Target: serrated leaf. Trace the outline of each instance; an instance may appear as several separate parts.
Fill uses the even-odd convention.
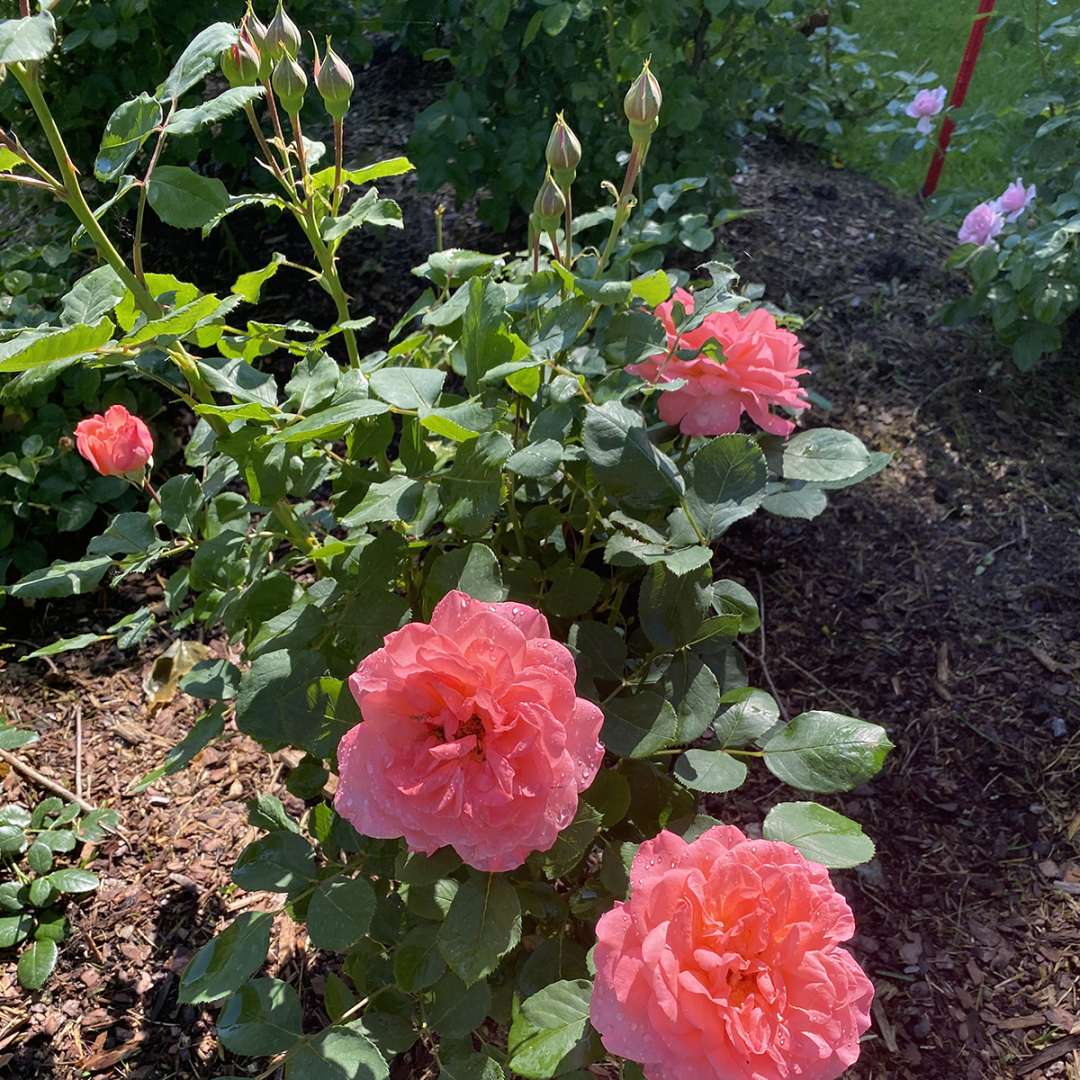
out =
[[[157,92],[156,97],[161,101],[176,99],[216,68],[219,58],[223,52],[237,42],[239,34],[238,28],[224,21],[211,25],[202,31],[188,44]]]
[[[521,909],[516,890],[505,877],[493,874],[481,875],[473,874],[458,891],[446,919],[439,931],[438,946],[449,967],[469,986],[491,973],[504,955],[517,945],[521,935]]]
[[[100,881],[97,875],[90,871],[78,868],[67,868],[52,872],[48,877],[49,884],[60,893],[79,894],[93,891],[98,888]]]
[[[865,863],[874,857],[875,849],[873,841],[865,835],[860,824],[814,802],[793,802],[775,805],[766,816],[763,827],[763,834],[766,839],[785,842],[797,848],[809,859],[831,869],[846,869]]]
[[[516,1074],[529,1080],[546,1080],[587,1062],[583,1054],[575,1053],[587,1039],[589,1013],[592,985],[586,980],[565,980],[546,987],[523,1002],[512,1023],[508,1038],[509,1066]]]
[[[243,86],[232,88],[196,107],[179,110],[174,113],[165,130],[169,135],[190,135],[210,124],[219,122],[241,110],[246,105],[262,97],[265,92],[262,86]]]
[[[35,62],[46,59],[53,49],[55,38],[55,23],[51,13],[47,11],[29,17],[0,20],[0,65]]]
[[[83,356],[96,351],[109,342],[113,336],[114,325],[109,318],[104,317],[95,324],[79,324],[63,328],[53,328],[26,331],[0,344],[0,372],[18,372],[70,358]]]
[[[605,703],[601,742],[608,751],[623,757],[642,758],[672,745],[678,737],[678,720],[671,703],[652,691],[639,691],[635,694],[617,697]]]
[[[315,880],[316,866],[314,850],[304,838],[290,831],[275,831],[249,844],[241,853],[232,870],[232,881],[241,887],[250,891],[291,892],[302,888]]]
[[[219,179],[200,175],[189,168],[177,166],[158,166],[150,180],[147,193],[150,205],[164,223],[179,228],[203,228],[229,207],[230,195]]]
[[[745,781],[748,770],[743,762],[722,751],[717,750],[691,749],[680,756],[674,768],[674,775],[686,786],[693,790],[711,793],[724,793],[737,789]]]
[[[244,984],[226,1002],[217,1024],[218,1034],[223,1046],[234,1053],[245,1056],[263,1056],[287,1051],[302,1035],[302,1013],[299,999],[294,989],[289,984],[273,978],[258,978]]]
[[[55,562],[49,567],[30,573],[10,587],[8,591],[11,596],[22,599],[34,599],[57,598],[83,594],[95,590],[113,562],[108,556],[72,562]]]
[[[349,1024],[332,1026],[296,1046],[287,1056],[285,1062],[285,1080],[387,1080],[389,1070],[385,1060],[376,1046],[366,1035],[361,1021],[354,1021]]]
[[[370,884],[362,878],[334,879],[320,883],[313,894],[308,909],[308,929],[313,944],[319,948],[344,951],[367,933],[376,908],[376,897]]]
[[[242,914],[196,953],[180,977],[179,999],[181,1003],[192,1004],[216,1001],[238,989],[263,963],[267,954],[273,915],[267,912],[248,912]]]
[[[826,793],[849,790],[878,773],[892,745],[882,727],[854,718],[829,712],[812,711],[798,715],[781,731],[770,739],[763,749],[766,766],[781,780],[803,790]]]
[[[782,469],[784,478],[807,481],[840,481],[854,476],[870,466],[870,455],[863,443],[851,433],[836,429],[822,428],[797,433],[783,447]]]
[[[118,106],[108,120],[94,164],[95,177],[100,181],[107,182],[119,180],[130,162],[162,120],[162,111],[160,103],[148,94],[142,93],[136,97]]]
[[[353,185],[360,185],[385,177],[402,175],[413,170],[415,166],[407,157],[399,156],[394,158],[384,160],[358,169],[344,170],[342,175],[345,183]],[[324,190],[333,187],[336,169],[332,166],[314,173],[311,178],[313,186],[316,190]]]

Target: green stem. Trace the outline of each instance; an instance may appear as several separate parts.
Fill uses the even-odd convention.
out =
[[[258,142],[267,164],[279,182],[286,190],[291,197],[295,197],[295,187],[282,171],[259,123],[252,102],[247,102],[244,107],[245,113]]]
[[[142,239],[145,210],[148,197],[148,188],[167,137],[166,130],[176,108],[176,100],[174,99],[160,130],[158,138],[141,185],[137,210],[132,252],[134,271],[139,280],[145,284],[145,277],[142,260]]]
[[[342,182],[343,172],[343,119],[335,119],[333,123],[335,150],[335,163],[334,186],[332,200],[332,216],[337,216],[343,195],[343,186]]]
[[[315,546],[311,538],[306,532],[292,505],[283,498],[275,502],[272,509],[273,515],[285,530],[293,544],[300,550],[307,554]]]
[[[351,318],[347,297],[337,271],[335,251],[322,240],[311,201],[306,207],[294,206],[293,213],[315,254],[321,270],[321,282],[334,302],[339,323],[346,322]],[[360,364],[360,356],[355,332],[351,329],[343,329],[343,333],[351,367],[358,368]]]
[[[680,505],[686,516],[701,546],[705,547],[709,547],[709,543],[692,514],[689,508],[685,497],[680,499]]]
[[[279,151],[283,158],[284,171],[288,178],[290,190],[294,189],[295,184],[290,157],[287,150],[287,146],[277,107],[273,89],[269,78],[262,81],[266,93],[265,95],[273,129],[279,144]]]
[[[294,134],[294,143],[296,147],[301,173],[301,181],[306,200],[310,197],[309,174],[308,170],[306,152],[299,113],[291,114],[289,118]]]
[[[90,237],[101,257],[109,264],[132,294],[140,309],[150,318],[159,318],[162,313],[161,307],[143,284],[131,271],[95,217],[82,192],[75,169],[60,132],[38,84],[37,73],[20,64],[14,64],[11,69],[31,104],[49,144],[59,169],[70,208]]]

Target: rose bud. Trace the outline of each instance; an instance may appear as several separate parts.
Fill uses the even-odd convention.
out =
[[[289,17],[285,11],[283,5],[279,2],[277,11],[266,31],[266,43],[275,61],[285,56],[295,60],[302,42],[301,34],[297,26]]]
[[[278,63],[272,77],[272,86],[285,112],[290,116],[296,116],[302,107],[308,83],[307,78],[301,66],[294,60],[285,55]]]
[[[141,483],[145,467],[151,462],[154,447],[152,435],[144,421],[133,415],[122,405],[112,405],[103,415],[94,415],[81,420],[74,430],[78,452],[103,476],[122,476],[137,484]]]
[[[324,60],[320,62],[316,54],[315,67],[315,80],[317,89],[323,99],[328,113],[335,120],[342,120],[348,111],[354,87],[354,78],[349,68],[342,58],[335,53],[327,38],[327,52]]]
[[[662,102],[662,94],[660,86],[650,69],[650,61],[646,59],[641,72],[624,97],[624,112],[629,122],[631,138],[635,142],[646,141],[657,128]]]
[[[258,52],[242,30],[240,37],[236,44],[225,50],[220,57],[220,69],[232,88],[255,85],[259,81],[260,59]]]
[[[559,226],[566,207],[565,198],[549,169],[534,202],[533,213],[537,229],[542,232],[552,232]]]
[[[242,24],[242,33],[246,31],[259,58],[259,80],[264,81],[269,78],[272,72],[274,59],[268,37],[268,29],[250,7]]]
[[[561,111],[557,116],[546,147],[545,155],[547,164],[551,169],[558,185],[564,188],[573,182],[582,154],[580,141],[565,120]]]

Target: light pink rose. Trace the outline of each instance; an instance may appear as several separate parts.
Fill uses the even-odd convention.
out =
[[[143,420],[133,415],[122,405],[112,405],[103,415],[93,415],[80,421],[75,429],[76,445],[79,453],[103,476],[141,474],[152,456],[154,447],[152,435]]]
[[[960,243],[997,247],[995,240],[1004,227],[1004,219],[991,203],[985,202],[975,207],[965,218],[958,233]]]
[[[990,204],[992,208],[1004,217],[1007,222],[1012,223],[1016,222],[1034,201],[1037,195],[1037,189],[1035,184],[1025,188],[1022,178],[1018,177],[999,197]]]
[[[787,437],[796,425],[768,411],[771,404],[798,412],[810,407],[796,378],[810,370],[796,367],[802,345],[793,333],[778,327],[772,315],[760,308],[744,316],[735,312],[708,314],[701,326],[679,336],[671,314],[676,301],[690,314],[694,305],[692,294],[678,288],[672,299],[654,309],[667,331],[668,353],[652,356],[639,364],[628,365],[626,370],[654,383],[684,380],[686,385],[661,392],[658,409],[661,418],[688,436],[725,434],[737,431],[744,411],[765,431]],[[713,341],[717,360],[701,351]],[[676,353],[697,352],[693,359],[683,360]]]
[[[924,135],[930,134],[934,127],[932,118],[940,114],[944,108],[947,95],[946,87],[940,86],[933,90],[922,89],[918,92],[905,110],[906,115],[919,121],[916,126],[917,131]]]
[[[576,813],[579,793],[591,784],[604,755],[598,737],[603,718],[599,707],[575,694],[576,668],[570,650],[550,637],[547,621],[539,611],[521,603],[485,603],[453,590],[437,604],[429,624],[414,622],[387,636],[383,647],[363,660],[348,681],[364,720],[343,737],[338,749],[340,779],[334,807],[362,833],[375,838],[404,837],[410,849],[428,854],[451,844],[465,863],[481,871],[498,872],[517,869],[531,852],[548,850]]]
[[[643,1064],[646,1080],[835,1080],[859,1058],[859,1036],[869,1027],[873,986],[852,956],[839,945],[854,935],[854,918],[844,898],[833,888],[827,871],[784,843],[747,839],[737,827],[714,827],[690,844],[667,830],[641,845],[631,866],[631,897],[601,917],[597,926],[596,977],[591,1002],[591,1019],[609,1052]]]

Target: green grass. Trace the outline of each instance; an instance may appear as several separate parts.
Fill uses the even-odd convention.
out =
[[[967,97],[965,113],[986,109],[1005,114],[988,130],[955,135],[939,191],[995,193],[1010,180],[1010,151],[1024,135],[1024,120],[1012,109],[1024,94],[1037,89],[1042,83],[1035,35],[1036,3],[1041,5],[1042,26],[1070,12],[1077,0],[1063,0],[1053,5],[1047,0],[999,0],[995,14],[1022,18],[1027,32],[1015,43],[992,19]],[[978,5],[977,0],[863,0],[852,26],[868,50],[888,50],[898,55],[899,67],[913,72],[926,64],[951,91]],[[929,148],[897,165],[884,165],[875,149],[876,136],[857,137],[852,156],[880,178],[908,191],[919,189],[932,155]],[[1050,64],[1066,62],[1066,56],[1047,56]]]

